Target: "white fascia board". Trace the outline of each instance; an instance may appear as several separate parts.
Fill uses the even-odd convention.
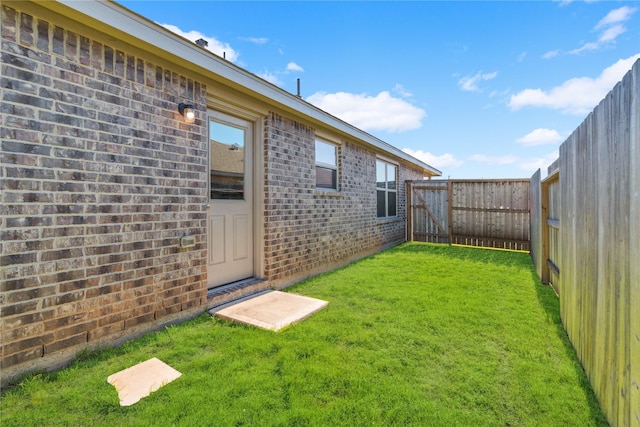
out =
[[[98,1],[57,0],[59,3],[75,11],[98,20],[107,25],[132,36],[197,66],[232,82],[287,108],[291,109],[386,152],[417,166],[432,176],[440,176],[442,172],[393,146],[327,113],[298,97],[291,94],[222,58],[208,51],[112,1]]]

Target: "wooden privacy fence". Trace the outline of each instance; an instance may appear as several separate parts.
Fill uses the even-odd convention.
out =
[[[549,169],[549,176],[543,180],[539,170],[531,179],[532,201],[532,259],[542,280],[553,285],[559,296],[562,321],[604,412],[612,426],[640,426],[640,59],[629,72],[560,147],[558,160]]]
[[[411,208],[408,211],[408,240],[521,250],[529,250],[530,240],[530,186],[529,179],[507,179],[503,180],[445,180],[407,181],[407,199]]]

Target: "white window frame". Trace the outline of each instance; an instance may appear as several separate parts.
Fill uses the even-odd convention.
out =
[[[335,160],[334,159],[335,164],[331,164],[322,162],[315,159],[316,183],[316,190],[322,191],[335,192],[339,191],[339,172],[338,167],[339,145],[322,139],[316,138],[315,141],[314,152],[314,156],[317,157],[317,149],[319,143],[328,146],[333,147],[334,150]],[[317,175],[317,169],[318,167],[335,171],[335,187],[318,186]]]
[[[396,218],[398,215],[398,182],[399,168],[398,164],[390,162],[387,160],[381,158],[377,158],[375,171],[376,181],[376,217],[379,219]],[[378,165],[382,163],[385,167],[384,187],[378,187]],[[379,217],[378,213],[378,193],[384,193],[384,215]],[[390,194],[395,194],[395,213],[392,215],[389,214],[389,205],[388,200]],[[388,175],[391,168],[395,176],[394,175],[395,188],[389,188],[388,185],[389,180]]]

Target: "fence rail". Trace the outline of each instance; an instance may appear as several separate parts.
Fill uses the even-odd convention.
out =
[[[529,198],[529,179],[509,179],[507,180],[447,180],[413,181],[408,182],[408,198],[411,208],[409,215],[409,236],[410,240],[440,243],[448,243],[518,250],[529,250],[530,213]]]

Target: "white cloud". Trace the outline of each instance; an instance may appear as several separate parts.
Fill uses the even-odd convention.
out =
[[[640,57],[640,53],[631,57],[620,60],[603,70],[599,76],[594,78],[586,77],[571,78],[560,85],[546,91],[539,88],[533,89],[526,89],[512,96],[509,102],[510,109],[517,110],[526,106],[543,107],[559,110],[565,113],[581,115],[589,113],[613,87],[631,68],[634,62]]]
[[[482,163],[497,165],[513,164],[518,161],[518,157],[513,155],[497,156],[490,156],[479,154],[475,154],[470,158],[474,161]]]
[[[499,90],[494,90],[489,94],[489,98],[493,98],[497,97],[505,99],[506,97],[510,95],[511,91],[510,89],[504,89],[504,90],[497,91]]]
[[[176,34],[193,42],[199,39],[203,39],[209,43],[206,49],[219,56],[224,57],[228,60],[235,63],[238,59],[239,54],[227,43],[223,42],[211,37],[206,36],[197,31],[184,31],[174,25],[166,24],[160,24],[161,26]]]
[[[265,44],[269,42],[269,39],[265,37],[242,37],[241,40],[247,41],[256,44],[261,45]]]
[[[422,119],[427,116],[424,110],[411,104],[405,100],[391,96],[388,91],[384,91],[375,96],[364,94],[356,94],[343,92],[333,93],[318,92],[311,95],[306,100],[321,109],[361,129],[368,131],[376,131],[398,132],[420,128],[422,124]]]
[[[393,87],[393,92],[397,94],[403,98],[409,98],[413,96],[413,94],[405,89],[402,84],[395,84],[394,89]]]
[[[473,76],[466,76],[461,78],[458,82],[458,84],[462,90],[476,92],[480,90],[478,84],[482,81],[491,80],[497,76],[497,72],[487,73],[479,72]]]
[[[517,58],[518,62],[523,62],[526,57],[528,52],[524,51],[523,52],[519,54]]]
[[[574,0],[552,0],[559,2],[561,7],[567,6],[574,2]],[[592,3],[597,1],[599,0],[584,0],[585,3]]]
[[[599,36],[598,42],[604,43],[615,40],[617,37],[626,31],[625,25],[615,25],[608,28]]]
[[[550,59],[555,57],[559,55],[560,54],[560,50],[558,49],[550,51],[549,51],[542,55],[542,58],[545,59]]]
[[[617,37],[627,31],[627,29],[622,23],[630,18],[638,9],[624,6],[617,9],[611,10],[604,18],[603,17],[593,29],[601,32],[596,42],[588,42],[576,49],[569,51],[570,54],[580,54],[587,51],[596,50],[613,43]]]
[[[408,148],[404,148],[402,151],[438,169],[448,168],[457,168],[463,165],[464,162],[455,158],[453,154],[448,153],[438,156],[426,151],[420,150],[415,150]]]
[[[267,81],[273,84],[278,86],[282,86],[283,84],[281,80],[274,74],[268,71],[265,71],[256,75]]]
[[[584,44],[579,48],[569,51],[570,54],[577,55],[584,52],[589,51],[596,50],[600,48],[601,44],[597,42],[589,42]]]
[[[557,130],[548,129],[544,128],[538,128],[522,137],[517,139],[516,141],[525,146],[536,146],[541,145],[554,144],[560,142],[564,139]]]
[[[289,72],[304,72],[304,69],[300,66],[294,62],[289,62],[287,65],[286,70]]]
[[[546,176],[547,168],[559,157],[559,153],[557,150],[547,154],[542,157],[534,157],[523,160],[519,165],[519,169],[520,169],[529,173],[532,174],[539,169],[543,172],[543,176]]]
[[[596,30],[600,29],[607,26],[621,22],[623,22],[630,19],[631,15],[637,11],[637,8],[633,8],[626,6],[624,6],[617,9],[611,11],[603,18],[599,22],[595,27]]]

